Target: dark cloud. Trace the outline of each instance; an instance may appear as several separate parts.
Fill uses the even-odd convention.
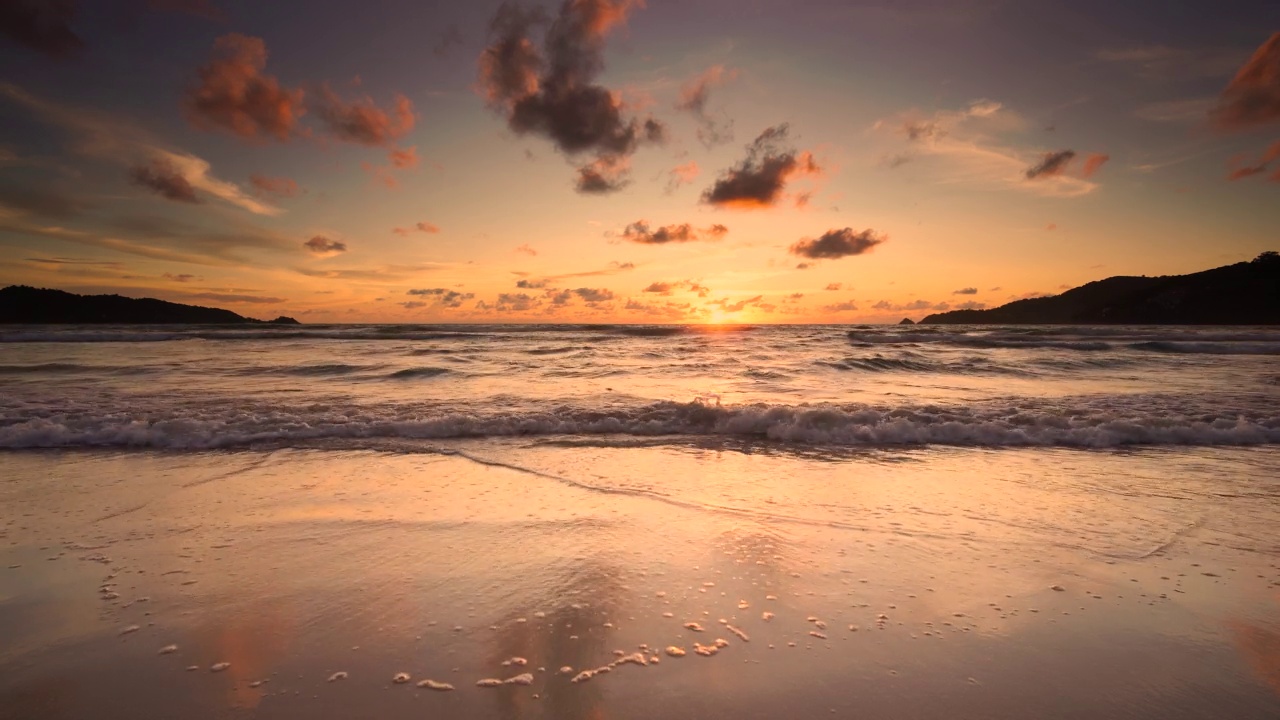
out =
[[[838,291],[842,288],[843,284],[838,282],[836,283],[831,283],[827,285],[824,289],[827,291]]]
[[[655,293],[663,295],[671,295],[675,286],[671,283],[667,282],[653,282],[641,292],[648,293]]]
[[[439,304],[447,308],[455,309],[461,306],[463,301],[474,299],[474,293],[462,293],[454,291],[449,291],[440,297]]]
[[[522,289],[542,289],[546,287],[548,283],[546,279],[540,280],[536,280],[522,279],[516,282],[516,287]]]
[[[598,160],[626,160],[642,143],[663,141],[666,129],[656,120],[623,117],[625,109],[617,93],[594,83],[603,69],[604,40],[613,27],[623,24],[632,9],[643,6],[642,0],[565,0],[553,20],[539,10],[528,10],[509,1],[501,5],[490,25],[491,43],[479,57],[480,87],[492,109],[504,116],[510,129],[519,135],[534,134],[549,139],[566,155],[594,154]],[[581,192],[612,192],[624,184],[622,177],[611,177],[600,168],[589,165],[579,169],[578,187]],[[548,24],[540,48],[532,36],[533,29]],[[613,169],[625,177],[626,164],[614,164]]]
[[[146,165],[135,166],[129,171],[130,178],[133,183],[150,189],[168,199],[180,202],[200,203],[193,187],[187,179],[177,171],[171,163],[165,160],[157,159]]]
[[[78,0],[3,0],[0,4],[0,33],[17,43],[55,59],[61,60],[78,55],[84,49],[84,43],[71,27],[78,10]]]
[[[1219,130],[1232,131],[1280,123],[1280,31],[1269,37],[1237,73],[1225,89],[1210,114],[1212,124]]]
[[[621,237],[625,240],[642,244],[660,244],[694,242],[701,240],[720,240],[728,231],[727,227],[721,224],[715,224],[704,229],[697,230],[687,223],[683,224],[663,226],[654,229],[644,219],[628,225],[624,230]]]
[[[1025,171],[1025,175],[1028,180],[1032,180],[1043,177],[1049,177],[1061,175],[1076,156],[1076,152],[1068,149],[1056,152],[1045,153],[1041,161]]]
[[[297,182],[287,177],[270,177],[255,173],[250,176],[250,182],[257,194],[282,198],[291,198],[303,192]]]
[[[575,183],[575,188],[579,193],[601,195],[620,191],[630,184],[629,173],[630,166],[628,158],[610,155],[600,157],[588,164],[578,168],[578,176]]]
[[[953,291],[952,294],[957,295],[976,295],[978,292],[977,288],[971,287],[967,287],[969,288],[964,288]]]
[[[498,295],[497,302],[495,309],[500,312],[523,312],[537,307],[539,303],[535,298],[523,293],[502,293]]]
[[[527,244],[523,244],[515,248],[515,252],[527,254],[531,256],[538,256],[538,251],[534,248]]]
[[[573,290],[573,293],[579,296],[587,303],[594,303],[603,302],[614,299],[615,295],[611,290],[600,288],[578,288]]]
[[[710,97],[711,90],[736,78],[738,71],[717,64],[684,85],[675,109],[690,113],[700,124],[696,134],[700,142],[709,149],[716,145],[733,141],[733,120],[718,121],[707,113],[706,107]]]
[[[342,141],[373,147],[386,147],[412,130],[415,124],[416,118],[412,102],[404,95],[395,95],[391,110],[380,109],[370,98],[361,98],[349,102],[342,99],[326,84],[321,86],[315,101],[311,104],[311,108],[332,136]]]
[[[347,251],[347,246],[344,242],[330,239],[323,236],[317,235],[308,240],[302,244],[311,252],[318,255],[333,255],[342,253]]]
[[[428,304],[448,308],[459,308],[464,301],[474,299],[474,293],[464,293],[445,288],[429,288],[427,289],[409,289],[406,294],[413,296],[431,297],[435,299],[433,303],[418,302],[400,303],[407,308],[428,306]]]
[[[287,141],[293,133],[300,116],[305,113],[303,90],[283,88],[275,77],[263,74],[268,53],[262,39],[239,34],[229,34],[216,39],[214,46],[214,57],[198,70],[199,83],[189,91],[185,99],[188,117],[197,127],[208,130],[224,130],[248,139],[273,137],[281,141]]]
[[[201,280],[198,276],[191,274],[178,274],[164,273],[161,277],[176,282],[185,283],[194,280]]]
[[[882,235],[878,235],[871,229],[855,232],[849,227],[841,229],[832,229],[816,239],[807,238],[796,242],[790,247],[789,252],[794,255],[811,259],[837,259],[849,256],[864,254],[877,245],[882,243],[887,239]]]
[[[723,174],[702,195],[702,202],[720,207],[759,208],[774,206],[782,197],[785,186],[792,177],[803,174],[818,174],[820,170],[810,152],[799,152],[787,146],[788,125],[784,123],[767,129],[748,146],[746,159]]]
[[[78,216],[89,207],[87,203],[73,196],[57,191],[31,186],[20,187],[14,186],[0,186],[0,206],[24,215],[28,214],[51,219],[63,220]]]

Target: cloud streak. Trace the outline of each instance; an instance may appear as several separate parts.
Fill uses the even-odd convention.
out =
[[[1280,31],[1271,35],[1239,70],[1220,96],[1218,103],[1210,112],[1211,124],[1221,131],[1236,131],[1280,123]]]
[[[890,169],[901,166],[909,159],[916,173],[928,173],[937,183],[1013,189],[1044,196],[1067,198],[1092,193],[1098,185],[1088,180],[1063,174],[1037,176],[1037,182],[1027,182],[1028,151],[1004,145],[997,137],[1027,130],[1028,122],[1018,114],[999,103],[988,100],[978,100],[959,110],[940,110],[925,118],[915,111],[902,113],[879,121],[872,127],[900,143],[905,136],[909,151],[901,152],[901,145],[889,148],[882,163]]]
[[[1025,175],[1028,180],[1033,180],[1040,178],[1056,177],[1064,173],[1068,166],[1076,156],[1076,151],[1067,150],[1045,153],[1040,161],[1025,171]]]

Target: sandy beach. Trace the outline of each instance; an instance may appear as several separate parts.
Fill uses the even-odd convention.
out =
[[[206,453],[43,451],[8,454],[0,498],[6,511],[0,530],[0,717],[9,718],[739,718],[822,717],[1272,718],[1280,712],[1280,569],[1276,554],[1273,482],[1280,460],[1274,449],[1154,450],[1104,455],[1068,450],[871,450],[836,454],[758,445],[609,446],[506,441],[456,443],[427,450],[285,450]],[[1205,467],[1237,469],[1230,493]],[[453,689],[419,687],[427,679]]]

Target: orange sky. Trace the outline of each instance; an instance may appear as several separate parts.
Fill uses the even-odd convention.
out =
[[[0,282],[140,296],[222,307],[255,317],[294,316],[306,322],[889,322],[945,309],[994,306],[1115,274],[1178,274],[1243,260],[1275,247],[1280,208],[1280,52],[1280,10],[1264,3],[1236,18],[1196,2],[1165,27],[1154,28],[1135,10],[1089,1],[1067,9],[1053,3],[880,3],[576,0],[542,5],[481,2],[437,9],[396,2],[279,3],[138,1],[129,11],[52,3],[37,20],[0,16]]]

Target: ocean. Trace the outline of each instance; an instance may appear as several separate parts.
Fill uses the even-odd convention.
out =
[[[0,330],[0,696],[0,719],[445,717],[454,718],[1064,718],[1280,718],[1280,329],[1245,327],[310,325],[298,327],[6,327]]]
[[[1058,446],[1104,448],[1138,445],[1255,446],[1280,443],[1280,330],[1259,328],[816,326],[321,325],[294,327],[12,327],[0,330],[0,448],[119,447],[181,449],[316,446],[379,447],[388,442],[504,437],[601,442],[761,442],[815,449],[890,446]]]

